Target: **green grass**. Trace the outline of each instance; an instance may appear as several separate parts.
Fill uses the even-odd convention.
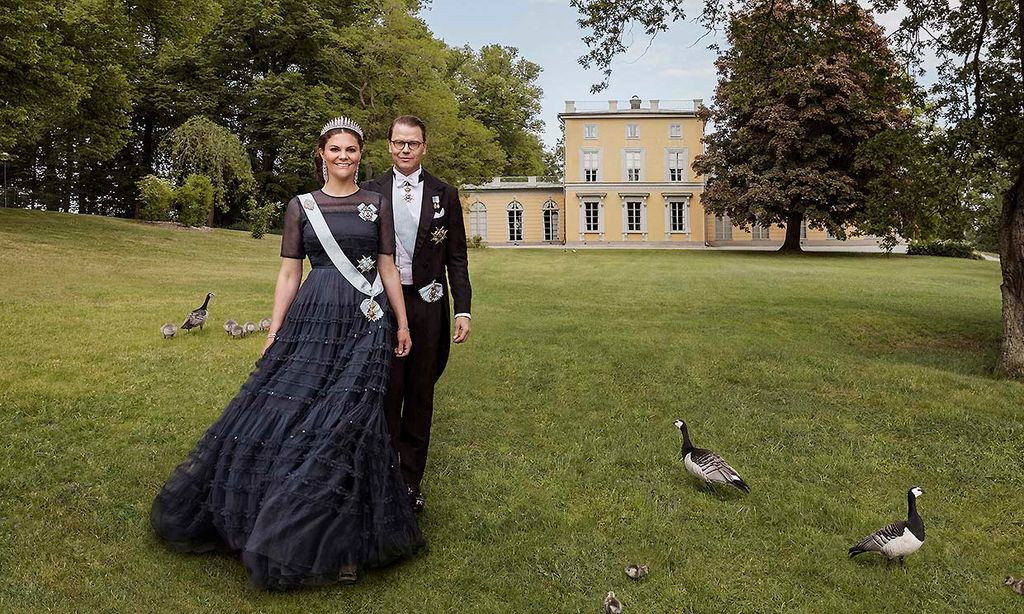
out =
[[[597,612],[606,591],[615,590],[629,612],[1005,612],[1022,605],[1001,580],[1024,572],[1024,385],[994,376],[1000,330],[998,263],[937,258],[670,251],[473,250],[470,255],[475,295],[472,339],[454,353],[439,387],[422,525],[431,545],[427,555],[370,575],[361,585],[272,594],[249,592],[241,563],[227,556],[181,556],[162,547],[148,532],[148,507],[163,481],[242,384],[256,357],[262,339],[229,340],[218,326],[227,318],[256,320],[269,312],[278,258],[276,237],[254,242],[244,232],[175,230],[121,220],[0,209],[0,427],[0,611],[177,612]],[[918,484],[929,540],[903,571],[869,555],[847,560],[846,547],[905,512],[905,491]],[[675,417],[687,419],[695,441],[725,455],[752,486],[751,495],[709,494],[683,473]],[[163,341],[157,328],[166,321],[180,322],[208,291],[214,291],[210,330]],[[621,571],[632,560],[650,565],[649,579],[634,584]]]

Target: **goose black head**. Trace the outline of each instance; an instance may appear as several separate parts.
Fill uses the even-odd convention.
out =
[[[908,490],[908,496],[912,495],[915,499],[919,497],[923,494],[923,490],[919,487],[915,486]]]
[[[1012,585],[1018,580],[1011,575],[1012,576],[1007,576],[1007,577],[1004,582],[1004,584],[1008,585]]]
[[[689,437],[686,423],[679,419],[674,420],[674,424],[680,431],[682,435],[683,439],[683,447],[684,451],[694,448]]]

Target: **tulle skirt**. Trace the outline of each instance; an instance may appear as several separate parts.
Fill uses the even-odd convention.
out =
[[[390,443],[382,404],[392,356],[392,325],[388,317],[370,323],[357,307],[364,298],[334,268],[314,268],[298,291],[278,335],[239,392],[163,486],[151,509],[151,521],[156,534],[173,548],[188,552],[224,550],[240,553],[253,587],[279,589],[333,583],[344,569],[382,566],[414,553],[424,544]],[[384,294],[375,299],[388,310]]]

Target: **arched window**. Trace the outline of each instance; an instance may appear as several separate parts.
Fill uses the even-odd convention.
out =
[[[542,208],[544,241],[555,242],[560,240],[560,229],[559,208],[558,204],[549,198],[544,204]]]
[[[487,210],[485,204],[479,201],[475,201],[469,208],[469,218],[470,228],[469,237],[471,240],[475,237],[479,236],[482,240],[487,241]]]
[[[523,206],[518,201],[514,200],[507,205],[508,219],[508,240],[511,242],[523,241]]]

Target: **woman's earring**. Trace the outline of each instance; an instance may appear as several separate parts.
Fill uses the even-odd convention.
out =
[[[326,163],[326,161],[321,158],[322,168],[322,172],[325,186],[328,182],[328,171]]]

